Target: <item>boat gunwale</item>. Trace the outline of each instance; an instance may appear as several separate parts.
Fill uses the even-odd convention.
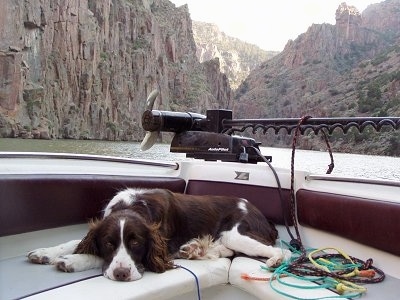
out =
[[[97,161],[123,163],[142,165],[152,166],[166,168],[170,168],[174,170],[179,170],[179,163],[175,162],[171,163],[158,161],[148,160],[141,160],[129,158],[121,157],[98,155],[88,154],[66,153],[35,152],[0,152],[0,159],[4,158],[19,159],[69,159],[95,161]]]
[[[376,179],[364,178],[356,177],[358,178],[350,177],[335,176],[327,175],[319,175],[309,174],[304,178],[308,181],[314,181],[312,180],[319,181],[317,180],[324,181],[332,181],[348,183],[370,184],[387,186],[400,187],[400,181],[397,181],[385,179]]]

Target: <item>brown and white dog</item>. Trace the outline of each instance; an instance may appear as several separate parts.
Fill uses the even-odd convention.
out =
[[[83,240],[75,240],[54,247],[37,249],[28,253],[28,258],[32,263],[55,264],[60,271],[75,272],[102,267],[104,276],[112,280],[131,281],[141,279],[145,270],[161,273],[173,267],[173,258],[204,259],[232,256],[236,252],[252,256],[267,257],[267,266],[275,266],[290,257],[290,251],[273,247],[278,234],[273,224],[266,220],[259,210],[245,199],[225,196],[196,196],[176,193],[161,189],[144,190],[134,189],[127,189],[118,193],[105,208],[103,219],[91,223],[89,232]]]

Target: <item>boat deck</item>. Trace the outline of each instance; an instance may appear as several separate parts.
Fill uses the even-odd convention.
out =
[[[235,299],[269,299],[288,299],[271,288],[268,282],[245,280],[241,278],[241,274],[245,273],[260,277],[270,277],[272,273],[264,271],[260,266],[264,264],[256,259],[245,257],[236,257],[232,260],[225,258],[202,261],[176,260],[175,263],[184,267],[158,274],[147,271],[142,279],[132,282],[115,282],[103,277],[99,268],[77,273],[65,273],[57,271],[53,265],[38,265],[29,263],[26,257],[26,253],[33,249],[46,245],[51,246],[64,241],[81,238],[86,234],[87,224],[81,224],[2,237],[0,239],[0,299],[17,299],[21,298],[36,299],[58,299],[85,298],[108,299],[112,298],[125,299],[197,299],[196,277],[201,289],[201,299],[224,299],[228,294]],[[398,287],[400,280],[388,275],[382,283],[366,285],[368,290],[362,299],[398,299]],[[276,288],[285,293],[295,294],[298,298],[311,296],[310,291],[306,289],[293,289],[278,284]],[[312,293],[314,297],[323,297],[338,296],[334,292],[324,289],[319,289]],[[285,282],[296,284],[304,284],[304,282],[291,278],[284,278]],[[284,228],[279,225],[279,230],[284,236]],[[316,286],[315,282],[307,285]]]
[[[177,192],[193,194],[220,194],[242,197],[256,205],[265,216],[276,223],[282,240],[290,241],[284,226],[282,205],[274,178],[266,166],[231,163],[189,162],[180,163],[178,170],[173,163],[162,167],[128,163],[117,161],[108,162],[93,160],[83,162],[77,158],[5,157],[0,166],[0,299],[14,299],[24,297],[35,299],[109,298],[128,299],[197,299],[196,277],[201,289],[201,299],[288,299],[276,292],[265,282],[243,280],[240,275],[244,272],[261,276],[271,276],[260,269],[261,261],[243,257],[205,261],[178,261],[197,276],[182,268],[159,274],[147,272],[141,280],[132,282],[115,282],[103,277],[100,269],[79,273],[61,273],[51,266],[35,265],[27,262],[26,254],[34,249],[56,245],[67,241],[84,237],[87,231],[87,221],[100,215],[105,204],[117,191],[127,187],[146,188],[167,188]],[[400,241],[397,236],[400,231],[400,217],[399,184],[383,182],[355,182],[329,177],[307,179],[304,173],[296,173],[297,194],[297,215],[303,243],[314,247],[331,246],[342,248],[349,254],[363,259],[374,258],[374,265],[388,274],[382,283],[369,285],[363,299],[398,299],[400,280]],[[282,192],[287,202],[290,176],[286,170],[277,170],[282,182]],[[307,290],[307,299],[325,296],[338,296],[330,290],[320,289],[314,293]],[[237,171],[250,175],[247,181],[236,180]],[[302,292],[293,288],[290,293],[300,296]],[[283,206],[287,207],[288,203],[283,201]],[[48,290],[40,294],[35,293]]]

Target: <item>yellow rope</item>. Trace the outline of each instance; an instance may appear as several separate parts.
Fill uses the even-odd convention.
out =
[[[323,258],[318,259],[314,261],[313,255],[320,252],[327,250],[334,250],[344,257],[344,258],[348,260],[353,264],[355,263],[345,252],[340,249],[333,247],[324,247],[326,248],[321,248],[310,252],[308,256],[310,262],[316,267],[330,273],[331,271],[328,267],[317,262],[318,261],[325,263],[327,265],[337,266],[337,269],[341,267],[336,264]],[[337,282],[336,289],[340,295],[347,291],[352,292],[364,293],[368,290],[364,287],[348,281],[336,279]],[[356,266],[354,270],[346,274],[342,274],[341,276],[346,277],[350,277],[359,276],[360,272]],[[369,275],[361,275],[364,276],[371,276]],[[365,273],[368,274],[370,273]]]

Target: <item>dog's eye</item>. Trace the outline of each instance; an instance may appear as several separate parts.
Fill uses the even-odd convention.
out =
[[[114,245],[110,242],[106,242],[105,245],[107,249],[112,250],[114,249]]]
[[[129,242],[129,247],[132,248],[136,247],[140,244],[139,243],[137,240],[133,239],[132,238]]]

